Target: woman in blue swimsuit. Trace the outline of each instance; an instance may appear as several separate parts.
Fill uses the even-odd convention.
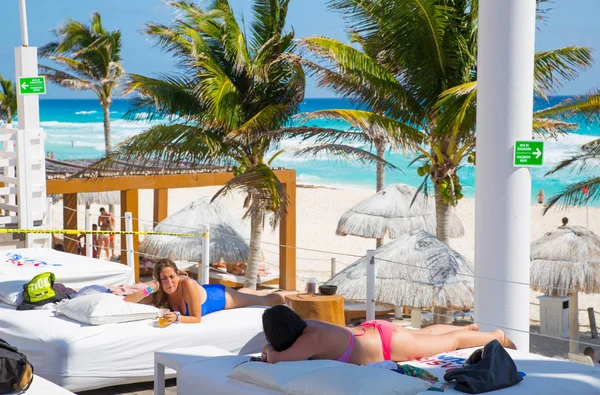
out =
[[[155,264],[154,271],[154,278],[158,286],[150,287],[127,296],[124,300],[130,302],[155,305],[160,308],[167,308],[172,311],[162,315],[171,323],[175,322],[188,323],[201,323],[201,317],[216,311],[253,306],[272,306],[285,303],[285,295],[298,292],[275,292],[267,294],[262,292],[244,288],[237,291],[220,284],[210,284],[202,285],[186,276],[180,275],[176,265],[171,259],[162,259]]]

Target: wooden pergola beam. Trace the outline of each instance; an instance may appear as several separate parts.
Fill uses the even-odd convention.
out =
[[[46,183],[47,194],[63,194],[63,200],[71,199],[69,204],[76,204],[73,208],[77,209],[77,193],[115,191],[121,191],[121,198],[126,197],[122,202],[121,213],[132,212],[134,218],[139,218],[139,206],[138,189],[155,189],[155,206],[153,216],[155,223],[167,217],[168,190],[174,188],[188,188],[224,185],[235,176],[230,172],[216,173],[179,174],[112,177],[106,177],[95,179],[78,178],[72,179],[48,179]],[[279,260],[280,288],[290,290],[296,289],[296,170],[275,170],[274,172],[285,187],[289,197],[288,214],[281,220],[279,240],[281,245]],[[77,230],[77,212],[68,211],[74,215],[69,221],[69,226]],[[138,236],[134,234],[134,247],[138,251],[139,241]],[[136,253],[136,280],[139,280],[138,258]],[[133,225],[135,230],[139,230],[139,222],[134,220]],[[126,242],[122,237],[122,247]],[[65,209],[65,219],[68,219]],[[124,229],[123,222],[120,227]]]
[[[168,215],[168,189],[154,189],[153,221],[155,225],[165,219]]]
[[[64,224],[63,229],[70,229],[74,230],[78,229],[77,197],[77,193],[72,193],[68,194],[63,194],[63,222]],[[77,254],[77,243],[74,239],[75,239],[77,235],[65,235],[63,242],[63,246],[66,252]]]
[[[135,232],[139,231],[139,190],[121,190],[121,229],[125,230],[125,222],[124,213],[129,212],[132,214],[132,231]],[[139,282],[139,239],[138,235],[133,235],[134,264],[135,282]],[[124,250],[126,245],[126,235],[121,235],[121,250],[120,254],[121,258],[121,263],[129,265],[127,254]]]

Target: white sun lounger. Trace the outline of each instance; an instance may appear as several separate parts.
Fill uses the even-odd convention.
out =
[[[202,317],[202,323],[173,325],[166,328],[158,328],[155,320],[149,320],[94,326],[82,324],[64,317],[55,317],[54,312],[47,310],[16,311],[13,307],[0,303],[0,337],[16,347],[26,355],[34,367],[36,374],[72,391],[79,391],[115,385],[154,380],[154,351],[209,345],[213,345],[229,352],[243,354],[260,352],[265,343],[261,318],[265,307],[252,307],[215,312]],[[166,373],[170,378],[174,372],[169,368]]]
[[[570,362],[519,351],[509,350],[519,370],[526,374],[524,380],[515,386],[494,392],[494,394],[530,395],[535,394],[553,395],[574,394],[600,394],[600,369]],[[280,392],[227,378],[227,374],[236,366],[245,360],[243,356],[225,356],[212,358],[186,365],[180,368],[178,376],[178,393],[184,394],[195,393],[195,389],[202,388],[203,393],[216,393],[224,395],[280,394]],[[437,356],[419,361],[407,362],[413,365],[422,367],[443,380],[443,375],[445,371],[459,367],[464,361],[476,348],[456,352],[441,354]],[[463,394],[450,387],[443,394]],[[421,395],[431,395],[436,392],[426,391]]]
[[[23,249],[0,250],[0,288],[4,282],[30,281],[35,275],[45,272],[51,272],[55,274],[57,282],[62,283],[71,288],[79,288],[92,284],[107,286],[113,285],[132,284],[134,276],[133,271],[125,265],[114,262],[89,258],[84,256],[67,253],[45,248],[26,248]]]
[[[74,393],[63,388],[37,375],[34,375],[34,378],[29,389],[25,393],[28,395],[74,395]],[[21,393],[12,393],[16,395]]]

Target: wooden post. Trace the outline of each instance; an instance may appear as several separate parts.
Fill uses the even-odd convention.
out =
[[[78,207],[77,203],[78,199],[77,193],[72,193],[68,194],[63,194],[63,229],[71,229],[75,230],[78,229],[78,213],[77,211]],[[66,252],[77,254],[77,243],[75,240],[77,235],[65,235],[64,239],[63,246]]]
[[[598,337],[598,332],[596,324],[595,315],[595,313],[593,307],[590,307],[587,309],[588,313],[591,331],[591,334],[593,339],[597,339]]]
[[[165,219],[168,215],[168,189],[154,189],[154,197],[153,220],[155,223],[153,227],[158,223]]]
[[[136,232],[139,231],[139,195],[138,190],[125,190],[121,192],[121,224],[120,229],[125,230],[125,221],[123,213],[127,212],[131,212],[133,219],[133,227],[132,231]],[[133,235],[134,264],[135,272],[135,283],[139,282],[139,257],[138,253],[139,249],[139,235]],[[121,263],[127,265],[127,254],[123,251],[120,252],[121,258]],[[126,235],[121,235],[121,250],[126,246]]]
[[[287,194],[288,200],[287,215],[282,218],[280,223],[280,227],[279,244],[280,242],[279,256],[280,288],[286,290],[296,290],[296,197],[296,174],[294,170],[292,176],[283,184]],[[291,248],[285,247],[290,246]]]
[[[578,294],[576,290],[569,295],[569,305],[570,337],[570,341],[569,352],[574,353],[579,353],[579,322],[578,299]]]

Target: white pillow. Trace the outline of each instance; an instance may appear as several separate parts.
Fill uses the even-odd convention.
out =
[[[427,390],[433,385],[429,382],[402,374],[386,369],[346,364],[347,365],[315,371],[296,378],[288,383],[286,387],[286,392],[293,395],[316,394],[341,395],[349,394],[362,395],[369,395],[373,394],[384,395],[415,395]]]
[[[88,324],[97,325],[126,322],[139,320],[152,319],[158,317],[159,309],[153,306],[127,302],[123,301],[121,297],[108,293],[97,293],[83,296],[68,300],[64,300],[58,303],[56,308],[58,313],[62,314],[76,321]]]
[[[227,377],[240,381],[242,381],[278,391],[283,391],[287,383],[300,375],[310,373],[316,370],[339,366],[342,362],[327,360],[312,360],[310,361],[281,362],[274,364],[259,362],[249,362],[241,364],[228,373]]]
[[[12,306],[17,306],[21,304],[23,300],[23,286],[28,282],[21,280],[14,280],[10,281],[4,281],[0,283],[0,301],[1,301]]]
[[[261,362],[250,362],[242,364],[233,369],[227,376],[230,378],[249,383],[262,387],[295,395],[314,394],[342,395],[349,394],[391,394],[412,395],[417,394],[430,388],[431,384],[423,380],[403,375],[390,370],[372,367],[358,366],[337,361],[319,360],[311,361],[282,362],[275,364],[269,364]]]

